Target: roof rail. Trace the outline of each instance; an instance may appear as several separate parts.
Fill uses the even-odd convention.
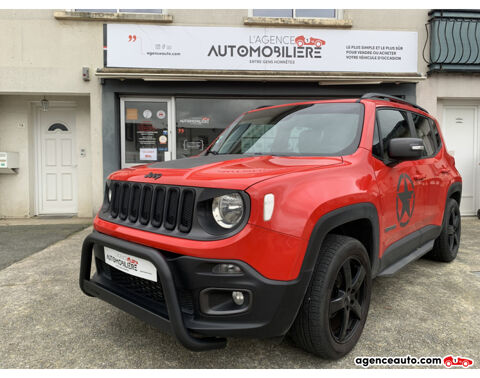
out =
[[[373,99],[375,98],[387,100],[398,103],[409,105],[414,107],[426,113],[428,113],[428,111],[414,103],[405,100],[391,95],[378,93],[367,93],[363,95],[362,95],[360,99]]]

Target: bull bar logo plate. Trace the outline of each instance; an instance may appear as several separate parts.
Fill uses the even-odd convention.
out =
[[[108,247],[104,247],[104,251],[105,263],[123,272],[134,276],[152,281],[157,282],[157,269],[150,261],[126,254],[113,249]]]

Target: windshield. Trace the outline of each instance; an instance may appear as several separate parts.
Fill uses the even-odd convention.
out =
[[[324,103],[320,104],[310,104],[283,106],[247,113],[228,128],[211,148],[210,153],[220,154],[271,155],[294,156],[336,156],[352,154],[358,148],[363,122],[363,105],[359,103]]]

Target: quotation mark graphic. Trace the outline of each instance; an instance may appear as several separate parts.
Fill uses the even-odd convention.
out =
[[[135,42],[137,38],[136,35],[129,35],[128,38],[128,42]]]

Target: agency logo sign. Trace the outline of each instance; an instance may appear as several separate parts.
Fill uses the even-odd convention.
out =
[[[251,35],[248,40],[248,44],[243,44],[239,45],[235,44],[213,45],[209,48],[208,56],[223,57],[233,57],[237,56],[242,58],[246,57],[251,58],[289,58],[312,59],[322,59],[321,50],[322,46],[327,42],[318,38],[306,38],[302,35],[297,37],[293,34],[284,36],[276,35]]]
[[[314,30],[306,28],[288,28],[184,26],[141,25],[129,24],[109,24],[106,29],[105,66],[119,68],[137,68],[207,70],[301,71],[332,72],[365,72],[414,73],[418,72],[417,57],[418,33],[402,31],[336,30],[328,29]]]

